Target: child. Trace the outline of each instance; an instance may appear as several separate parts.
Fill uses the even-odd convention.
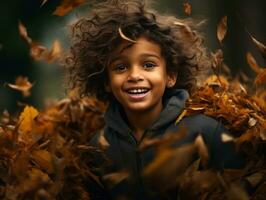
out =
[[[222,125],[213,119],[203,115],[197,115],[183,118],[179,123],[175,124],[176,120],[181,113],[189,96],[195,88],[197,73],[202,69],[210,64],[207,53],[202,43],[202,36],[194,30],[196,26],[190,21],[180,20],[174,17],[161,15],[148,9],[141,0],[108,0],[101,3],[95,4],[88,17],[80,19],[72,28],[73,44],[71,50],[70,65],[68,77],[72,88],[78,88],[81,95],[93,95],[99,99],[109,103],[108,109],[105,115],[105,127],[103,135],[109,145],[105,153],[112,160],[112,165],[108,172],[114,172],[125,169],[130,172],[130,176],[133,180],[119,184],[111,189],[107,189],[109,195],[113,198],[123,195],[133,199],[154,199],[158,198],[155,191],[149,191],[143,183],[141,176],[142,169],[149,164],[154,156],[154,152],[148,149],[140,153],[137,149],[145,138],[159,138],[168,133],[177,133],[180,127],[186,127],[186,136],[178,145],[193,142],[196,137],[201,134],[210,152],[208,167],[219,169],[223,167],[238,167],[236,162],[230,162],[234,159],[232,145],[221,141],[221,133],[226,132]],[[92,140],[92,144],[96,145],[101,133],[97,133]]]

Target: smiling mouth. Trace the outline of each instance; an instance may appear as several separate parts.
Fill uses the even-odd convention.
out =
[[[132,95],[141,95],[146,93],[150,90],[145,88],[141,88],[139,89],[132,89],[126,90],[126,92]]]

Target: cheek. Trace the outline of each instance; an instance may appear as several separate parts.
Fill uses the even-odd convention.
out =
[[[110,75],[109,78],[110,81],[109,82],[110,89],[111,89],[113,93],[117,92],[117,90],[121,88],[123,83],[123,79],[119,76],[115,75]]]

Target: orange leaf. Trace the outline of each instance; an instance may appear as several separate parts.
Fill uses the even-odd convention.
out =
[[[266,84],[266,69],[262,69],[264,70],[260,72],[256,77],[254,81],[254,84],[258,86],[259,85],[261,85]]]
[[[217,29],[217,37],[220,43],[222,43],[223,40],[227,32],[227,16],[223,16],[225,17],[221,18],[218,24]]]
[[[45,150],[37,150],[32,152],[32,157],[33,159],[41,168],[42,169],[48,172],[49,173],[53,173],[54,171],[54,166],[52,157],[51,153]]]
[[[185,14],[190,15],[192,10],[192,9],[191,5],[187,2],[184,2],[183,5],[183,7]]]
[[[39,113],[34,107],[30,106],[26,106],[21,114],[20,113],[19,119],[19,123],[18,121],[19,127],[18,129],[19,133],[18,140],[22,142],[27,142],[25,143],[31,142],[31,137],[30,139],[29,135],[32,131],[35,123],[34,119],[38,116]]]
[[[75,8],[85,3],[85,0],[63,0],[62,4],[56,8],[56,10],[52,13],[55,15],[59,16],[63,16],[70,12],[71,11]]]
[[[51,46],[51,50],[48,51],[45,57],[45,60],[48,62],[50,62],[59,57],[62,51],[62,48],[60,42],[57,40],[56,39],[53,43],[52,48]]]
[[[251,68],[254,72],[259,73],[263,71],[263,69],[259,67],[255,59],[250,52],[247,52],[246,57],[248,63]]]
[[[20,76],[16,78],[15,83],[16,84],[7,84],[10,88],[20,91],[21,91],[24,97],[30,96],[30,91],[29,91],[32,87],[34,85],[29,82],[27,77],[24,77]]]

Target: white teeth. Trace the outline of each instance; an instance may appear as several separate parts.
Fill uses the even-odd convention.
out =
[[[149,90],[147,89],[130,89],[132,90],[128,90],[128,92],[134,94],[145,93]]]

